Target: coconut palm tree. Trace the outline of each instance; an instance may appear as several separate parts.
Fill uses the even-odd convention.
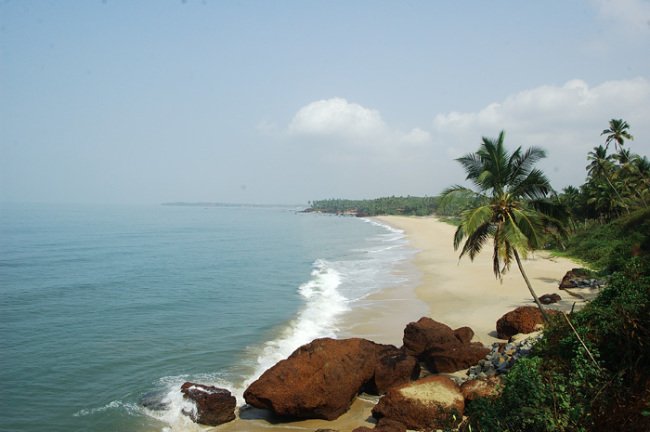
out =
[[[591,161],[587,167],[588,174],[592,182],[596,182],[600,179],[604,179],[615,194],[618,202],[627,212],[629,215],[629,210],[623,198],[618,190],[613,183],[611,177],[613,176],[614,166],[612,162],[612,156],[607,155],[607,148],[600,145],[593,148],[593,151],[588,153],[587,159]],[[615,201],[612,197],[610,201]]]
[[[541,170],[534,168],[535,163],[545,156],[545,151],[535,147],[523,151],[520,147],[510,154],[504,147],[505,132],[501,131],[497,139],[483,138],[478,151],[466,155],[456,160],[463,166],[467,174],[466,179],[472,182],[476,190],[458,185],[449,188],[442,193],[442,204],[458,194],[466,195],[471,192],[477,197],[477,205],[462,212],[460,222],[454,237],[454,247],[457,251],[462,244],[460,259],[467,253],[472,261],[491,238],[493,249],[493,270],[496,277],[500,279],[509,268],[514,259],[535,302],[546,320],[547,316],[527,276],[522,264],[520,255],[543,246],[544,234],[549,232],[559,236],[566,236],[564,225],[566,215],[557,203],[546,198],[552,190],[549,181]]]
[[[617,149],[618,150],[622,149],[625,140],[634,140],[633,136],[627,131],[630,127],[628,123],[621,119],[611,119],[609,122],[609,128],[604,130],[600,135],[607,135],[605,143],[606,143],[606,149],[613,140]]]

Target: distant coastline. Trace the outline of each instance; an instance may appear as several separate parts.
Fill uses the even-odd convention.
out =
[[[264,204],[242,203],[207,202],[165,202],[160,204],[163,206],[196,207],[217,207],[248,208],[277,208],[298,209],[302,210],[308,207],[303,204]]]

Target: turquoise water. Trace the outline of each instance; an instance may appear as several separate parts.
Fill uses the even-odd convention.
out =
[[[366,295],[397,282],[392,269],[411,254],[401,233],[368,220],[299,213],[288,207],[226,207],[0,205],[0,380],[5,388],[0,394],[0,431],[142,431],[185,430],[192,427],[181,413],[183,402],[177,389],[188,379],[227,387],[240,398],[247,384],[267,368],[313,338],[336,335],[341,317]]]

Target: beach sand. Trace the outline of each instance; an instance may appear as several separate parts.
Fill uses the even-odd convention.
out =
[[[529,292],[515,264],[501,281],[495,278],[492,269],[492,258],[490,246],[471,262],[467,256],[460,260],[452,244],[455,227],[432,217],[383,216],[374,219],[403,231],[417,252],[412,262],[403,265],[395,271],[409,274],[415,284],[391,287],[370,296],[355,306],[354,310],[341,323],[341,337],[362,337],[381,343],[388,343],[401,346],[404,326],[424,316],[428,316],[453,328],[468,326],[475,331],[474,340],[489,345],[496,340],[495,323],[503,314],[521,305],[534,305]],[[349,431],[359,426],[373,427],[371,411],[376,398],[358,398],[348,412],[335,421],[310,420],[287,423],[274,423],[260,418],[259,410],[243,411],[240,418],[231,423],[210,429],[216,431],[314,431],[320,428]],[[523,261],[523,266],[538,295],[557,292],[561,279],[567,271],[580,265],[570,260],[551,257],[546,252],[536,252]],[[563,300],[551,308],[569,311],[577,300],[560,292]]]

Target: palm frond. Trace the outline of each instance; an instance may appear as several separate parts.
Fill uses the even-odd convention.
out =
[[[477,180],[480,176],[483,170],[483,164],[479,156],[475,153],[469,153],[455,160],[463,166],[467,174],[466,180],[470,180],[480,188],[480,183],[477,182]]]
[[[546,157],[546,153],[543,149],[536,147],[531,147],[521,154],[521,148],[518,148],[513,154],[510,161],[511,169],[509,182],[515,184],[519,183],[529,176],[534,165],[540,160]]]
[[[513,238],[512,244],[524,247],[520,249],[525,250],[526,248],[535,249],[542,247],[542,239],[541,234],[543,227],[540,218],[540,214],[534,211],[530,211],[525,209],[514,209],[510,214],[510,222],[506,226],[512,230]]]
[[[550,182],[544,173],[538,169],[531,169],[527,176],[518,179],[513,182],[509,190],[512,195],[517,198],[539,199],[544,197],[553,190],[550,185]]]
[[[466,232],[463,224],[462,224],[457,227],[457,229],[454,235],[454,250],[457,250],[463,240],[466,236]]]
[[[487,240],[491,235],[491,223],[486,223],[481,225],[471,232],[467,238],[460,255],[459,258],[462,258],[465,254],[469,254],[470,259],[473,260],[478,254]]]
[[[492,207],[488,205],[483,205],[478,207],[464,211],[462,215],[462,220],[461,224],[465,226],[465,230],[469,233],[473,232],[475,230],[480,226],[491,223],[494,215]]]

